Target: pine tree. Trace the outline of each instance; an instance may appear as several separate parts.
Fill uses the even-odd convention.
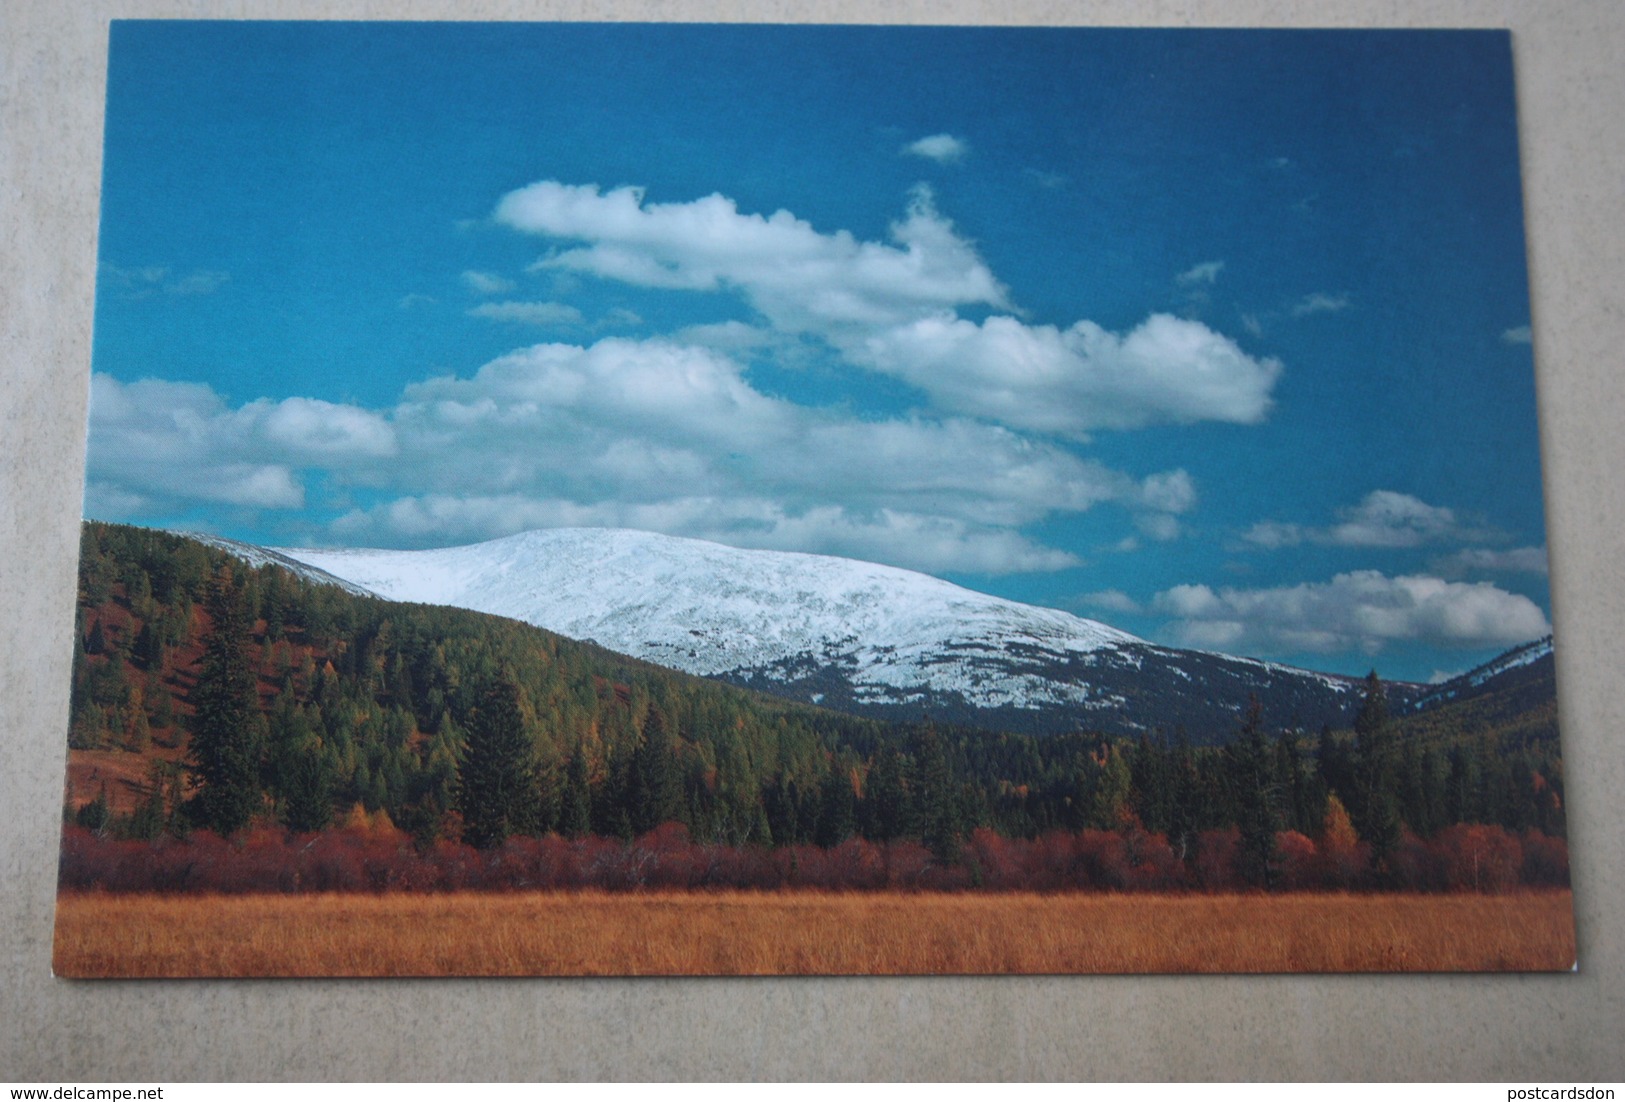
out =
[[[560,809],[559,833],[568,838],[578,838],[591,833],[591,795],[587,759],[579,746],[571,756],[567,765]]]
[[[916,735],[912,746],[915,771],[911,786],[915,794],[916,827],[914,832],[939,860],[957,861],[964,832],[958,790],[953,786],[946,752],[936,728],[928,723]]]
[[[530,830],[539,794],[533,744],[523,722],[516,685],[504,674],[491,679],[467,722],[467,747],[460,774],[460,795],[464,840],[477,848],[490,849],[500,845],[512,834]]]
[[[683,806],[682,789],[665,718],[658,708],[650,707],[645,721],[642,740],[633,756],[629,777],[629,813],[633,833],[642,834],[666,822],[681,819]]]
[[[188,767],[200,787],[192,807],[197,824],[226,837],[244,828],[260,805],[261,739],[255,679],[244,652],[250,629],[240,589],[236,586],[229,567],[222,567],[210,591],[209,609],[213,627],[205,641],[199,676],[191,696],[194,709]]]
[[[863,803],[865,835],[872,840],[888,841],[901,837],[915,814],[904,778],[903,758],[895,748],[887,746],[878,751],[868,773]]]
[[[819,815],[817,833],[815,839],[818,845],[827,848],[837,845],[853,835],[856,829],[856,801],[850,774],[844,762],[838,757],[833,759],[821,782],[819,796]]]
[[[1230,759],[1244,873],[1249,881],[1272,889],[1278,869],[1277,833],[1280,823],[1281,789],[1275,774],[1272,748],[1263,728],[1261,703],[1254,697],[1250,703],[1242,729],[1230,748]]]
[[[1388,719],[1385,693],[1376,672],[1372,671],[1366,679],[1365,699],[1355,720],[1354,777],[1358,801],[1350,808],[1358,834],[1371,844],[1373,863],[1384,869],[1388,857],[1398,845],[1402,826],[1397,793],[1397,755],[1394,735]]]

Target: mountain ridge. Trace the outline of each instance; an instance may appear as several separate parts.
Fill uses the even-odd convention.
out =
[[[1275,727],[1345,726],[1361,700],[1362,679],[1298,669],[1258,659],[1163,647],[1097,621],[980,593],[898,567],[796,552],[745,551],[710,542],[629,530],[572,528],[531,531],[478,544],[429,550],[261,548],[215,537],[208,541],[251,562],[271,561],[384,598],[467,608],[509,617],[671,668],[860,715],[895,720],[935,719],[972,726],[1040,734],[1089,729],[1118,734],[1181,733],[1198,743],[1225,742],[1238,726],[1249,698],[1258,696]],[[1388,685],[1391,705],[1408,709],[1427,687],[1397,681]]]

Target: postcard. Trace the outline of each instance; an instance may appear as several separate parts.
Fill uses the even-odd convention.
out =
[[[595,24],[114,21],[111,28],[88,454],[54,967],[60,976],[540,976],[1568,970],[1575,956],[1510,39],[1506,32]]]

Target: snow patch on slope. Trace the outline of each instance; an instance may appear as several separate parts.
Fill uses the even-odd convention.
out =
[[[921,690],[958,693],[977,706],[1029,708],[1088,699],[1088,685],[1057,682],[1043,670],[1057,659],[1142,642],[1136,637],[1095,621],[974,592],[925,575],[870,563],[799,553],[743,551],[708,542],[627,530],[558,529],[529,532],[472,546],[419,551],[275,549],[272,554],[308,565],[388,599],[459,607],[506,616],[704,677],[761,669],[801,655],[840,668],[865,700],[899,702],[916,698]]]

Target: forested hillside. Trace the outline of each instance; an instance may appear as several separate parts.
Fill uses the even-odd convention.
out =
[[[1561,762],[1554,730],[1506,717],[1476,727],[1472,703],[1393,723],[1374,676],[1354,732],[1279,731],[1255,706],[1222,747],[1193,746],[1184,735],[1123,741],[1084,731],[1049,737],[861,720],[665,670],[497,616],[355,596],[268,565],[256,569],[198,542],[161,532],[86,522],[81,557],[67,816],[94,835],[144,841],[276,827],[291,838],[343,827],[405,831],[421,854],[447,844],[495,850],[513,835],[630,840],[675,822],[692,844],[743,848],[914,843],[945,867],[1059,832],[1110,834],[1119,865],[1160,870],[1146,882],[1175,887],[1207,874],[1274,886],[1291,869],[1340,853],[1342,883],[1387,876],[1391,880],[1474,823],[1541,855],[1548,880],[1559,863],[1545,842],[1563,837]]]

